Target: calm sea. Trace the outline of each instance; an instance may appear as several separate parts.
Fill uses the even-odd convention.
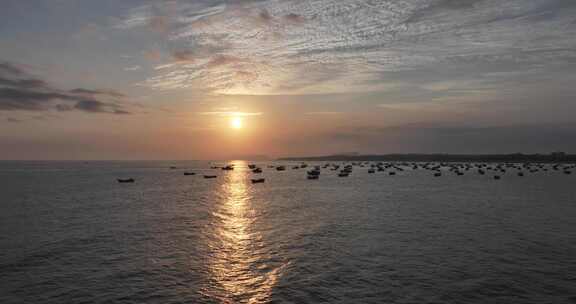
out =
[[[532,173],[519,177],[509,172],[499,180],[469,172],[461,176],[447,173],[435,179],[430,171],[408,169],[393,176],[384,173],[368,174],[367,168],[356,168],[348,178],[339,178],[334,171],[323,170],[319,180],[307,180],[305,169],[278,172],[261,163],[266,183],[252,185],[250,178],[255,176],[238,160],[234,171],[211,170],[208,162],[0,162],[0,303],[389,303],[576,303],[576,172],[569,176],[556,171]],[[134,184],[118,184],[115,178],[135,178]],[[202,174],[218,174],[216,179],[203,179]],[[197,176],[183,176],[184,171],[198,172]]]

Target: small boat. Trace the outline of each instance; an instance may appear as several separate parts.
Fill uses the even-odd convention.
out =
[[[320,171],[315,169],[316,170],[311,170],[306,173],[310,176],[318,176],[320,175]]]
[[[392,171],[393,172],[389,172],[390,177],[391,176],[396,175],[396,172]]]
[[[117,181],[120,183],[133,183],[136,181],[133,178],[123,179],[118,178]]]
[[[276,169],[278,171],[285,171],[286,169],[286,167],[284,166],[277,166]]]
[[[249,169],[255,169],[256,167],[256,165],[252,164],[250,164],[248,165]]]
[[[177,167],[175,166],[170,166],[170,169],[177,169]]]
[[[186,176],[192,176],[197,174],[194,172],[184,172],[183,174]]]
[[[230,165],[223,167],[222,170],[229,171],[234,170],[234,166]]]
[[[307,179],[312,180],[317,180],[319,179],[319,175],[309,175],[308,174]]]
[[[436,177],[440,177],[442,174],[439,172],[438,172],[433,175]]]
[[[342,172],[338,174],[338,177],[348,177],[349,175],[349,173],[343,172]]]
[[[218,176],[214,175],[204,175],[205,180],[206,179],[210,179],[215,178]]]
[[[252,173],[258,174],[262,173],[262,169],[260,168],[256,168],[252,170]]]
[[[370,174],[374,174],[375,172],[375,170],[373,169],[369,169],[368,172]]]
[[[260,183],[264,183],[265,181],[265,179],[263,178],[259,178],[261,179],[251,179],[251,180],[253,184]]]
[[[500,180],[502,178],[498,175],[495,175],[493,178],[496,180]]]

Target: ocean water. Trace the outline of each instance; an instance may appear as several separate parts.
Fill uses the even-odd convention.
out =
[[[447,174],[435,179],[429,170],[405,170],[392,177],[386,173],[368,174],[366,168],[356,168],[348,178],[339,178],[334,171],[323,171],[319,180],[307,180],[304,169],[280,172],[267,168],[270,163],[259,163],[264,169],[265,184],[253,184],[245,162],[237,161],[234,171],[211,170],[208,162],[0,162],[0,303],[394,303],[576,303],[576,174],[567,175],[554,171],[533,173],[521,178],[509,172],[500,180],[468,172],[463,176]],[[136,178],[134,184],[118,184],[116,178]],[[215,179],[204,179],[201,174],[214,172],[219,176]],[[197,176],[183,176],[185,170],[198,172]]]

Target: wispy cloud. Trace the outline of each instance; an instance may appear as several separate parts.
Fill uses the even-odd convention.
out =
[[[142,85],[163,89],[205,87],[216,93],[231,94],[291,94],[384,91],[389,89],[387,73],[425,69],[440,69],[451,66],[465,67],[477,65],[492,66],[494,70],[513,71],[530,67],[537,69],[575,61],[576,38],[571,35],[576,26],[573,21],[576,5],[557,0],[443,0],[369,1],[361,0],[339,1],[281,1],[262,1],[229,2],[223,1],[205,2],[171,1],[171,6],[156,4],[134,8],[122,23],[124,29],[148,25],[157,15],[170,16],[173,26],[166,41],[169,48],[176,47],[172,54],[173,60],[187,64],[159,70]],[[395,81],[411,82],[409,78]]]

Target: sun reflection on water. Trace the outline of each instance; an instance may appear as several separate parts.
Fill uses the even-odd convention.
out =
[[[210,284],[204,291],[207,296],[214,298],[224,303],[268,303],[283,267],[274,267],[267,262],[272,258],[261,235],[256,228],[256,221],[259,215],[252,206],[248,173],[245,162],[237,160],[234,164],[236,169],[227,173],[226,180],[222,186],[221,192],[223,199],[215,209],[213,213],[214,218],[209,245],[211,253],[208,261]]]

